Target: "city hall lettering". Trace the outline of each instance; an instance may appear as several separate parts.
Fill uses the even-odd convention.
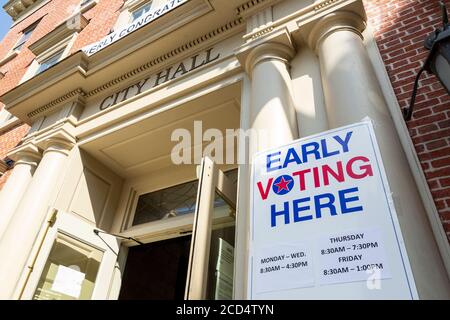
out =
[[[129,86],[103,99],[99,105],[100,110],[104,110],[129,99],[145,91],[160,85],[170,80],[173,80],[183,75],[208,64],[220,58],[220,53],[213,53],[213,47],[201,53],[195,55],[177,64],[169,67],[163,70]]]
[[[358,195],[359,188],[355,186],[349,188],[335,189],[331,192],[321,192],[314,195],[314,190],[319,190],[335,183],[343,183],[347,181],[366,179],[373,176],[373,170],[369,159],[364,156],[354,156],[343,160],[345,154],[349,152],[353,132],[349,131],[344,134],[336,135],[322,139],[317,142],[309,142],[291,147],[284,151],[279,151],[267,154],[265,164],[265,170],[267,174],[291,167],[295,167],[289,174],[285,173],[256,182],[257,194],[262,202],[268,201],[269,193],[277,204],[268,204],[269,211],[267,222],[272,228],[284,224],[297,223],[315,219],[319,219],[327,215],[334,216],[362,212],[364,208]],[[277,198],[289,194],[292,190],[301,196],[291,201],[280,202]],[[319,165],[308,165],[328,157],[327,164]],[[313,196],[302,197],[301,193],[313,191]]]

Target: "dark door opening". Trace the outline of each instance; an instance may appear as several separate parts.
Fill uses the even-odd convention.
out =
[[[191,236],[185,236],[129,248],[127,260],[123,277],[119,300],[180,300],[184,299],[185,289],[190,248]]]

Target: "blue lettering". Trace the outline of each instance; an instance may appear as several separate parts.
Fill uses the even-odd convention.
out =
[[[315,160],[317,160],[321,159],[320,153],[319,150],[320,147],[318,143],[314,142],[310,142],[312,143],[308,143],[301,146],[302,150],[303,162],[304,163],[308,162],[308,155],[310,154],[314,154],[315,158]],[[312,149],[308,150],[308,147],[312,147]]]
[[[338,136],[333,136],[334,139],[342,146],[343,150],[344,153],[349,151],[349,147],[348,145],[353,132],[351,131],[349,131],[346,135],[345,140],[343,140]]]
[[[289,204],[288,202],[284,202],[284,209],[281,211],[276,211],[276,209],[275,204],[271,205],[271,227],[275,227],[276,225],[276,217],[279,216],[284,216],[284,220],[285,224],[289,224],[290,223],[289,214]]]
[[[291,162],[295,162],[296,164],[300,164],[302,163],[297,153],[294,148],[289,148],[283,165],[283,168],[286,168]]]
[[[268,172],[280,169],[283,167],[281,165],[277,167],[271,167],[272,163],[276,163],[280,162],[280,158],[272,159],[272,156],[276,156],[276,155],[280,156],[281,154],[281,152],[276,152],[278,153],[275,153],[267,155],[267,172]]]
[[[338,192],[341,205],[341,208],[342,214],[350,213],[364,210],[362,206],[358,206],[350,208],[346,205],[350,202],[354,202],[359,200],[359,197],[357,196],[350,197],[346,197],[347,194],[359,191],[357,186],[353,188],[345,189]]]
[[[314,219],[312,215],[300,216],[299,215],[300,212],[310,210],[310,205],[300,206],[301,203],[310,201],[310,197],[306,197],[308,198],[303,198],[294,200],[293,203],[293,212],[294,222],[297,222],[310,220]]]
[[[321,141],[322,153],[323,158],[324,158],[339,154],[339,151],[337,150],[330,152],[328,152],[327,146],[326,139],[322,139]]]
[[[125,29],[124,29],[120,32],[119,37],[121,38],[125,36],[127,34],[127,30]]]
[[[325,193],[325,194],[318,195],[314,197],[315,209],[316,214],[316,218],[321,218],[322,216],[322,209],[327,208],[329,209],[331,216],[333,216],[337,215],[336,209],[334,205],[335,198],[333,194],[329,193]],[[328,201],[324,203],[321,203],[321,199],[327,199]]]

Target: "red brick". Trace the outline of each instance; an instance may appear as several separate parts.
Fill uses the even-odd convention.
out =
[[[450,177],[446,177],[446,178],[439,179],[439,181],[442,187],[449,187],[450,185]]]
[[[431,141],[433,142],[426,143],[426,149],[431,150],[432,150],[447,146],[448,144],[445,140],[441,139],[442,140]]]
[[[17,86],[24,75],[28,67],[35,58],[34,54],[27,47],[50,32],[63,22],[70,16],[71,12],[63,8],[68,8],[79,4],[81,0],[53,0],[18,23],[11,28],[0,43],[0,60],[2,60],[12,49],[18,40],[23,30],[32,24],[39,20],[40,21],[29,40],[25,44],[23,48],[16,57],[1,67],[0,71],[7,74],[0,80],[0,96],[6,92]],[[86,45],[96,41],[107,35],[117,20],[120,8],[123,4],[123,0],[100,0],[97,5],[85,13],[86,18],[90,20],[88,24],[79,34],[70,52],[76,52]],[[18,145],[29,129],[28,125],[20,125],[5,132],[0,132],[0,159],[4,159],[6,155],[12,149]],[[9,176],[9,171],[0,178],[0,188],[3,186]],[[0,110],[3,106],[0,102]]]

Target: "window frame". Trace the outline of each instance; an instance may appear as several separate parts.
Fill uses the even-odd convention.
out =
[[[29,26],[22,30],[20,34],[21,35],[20,37],[12,49],[12,52],[20,52],[23,48],[26,43],[31,38],[33,33],[36,29],[39,24],[40,20],[39,18],[39,20],[33,23]],[[25,36],[28,35],[28,37]]]
[[[101,234],[102,241],[93,231],[97,227],[91,222],[84,219],[74,214],[60,211],[56,215],[56,221],[47,234],[45,232],[45,224],[41,227],[41,231],[33,248],[30,256],[37,256],[35,265],[27,282],[26,278],[27,268],[24,268],[22,277],[14,296],[16,300],[20,295],[20,287],[24,286],[24,291],[21,299],[28,300],[32,299],[37,288],[46,263],[56,240],[63,235],[81,243],[83,243],[102,252],[103,254],[97,274],[93,291],[90,300],[104,300],[110,298],[110,284],[113,280],[113,276],[117,262],[117,258],[116,253],[120,251],[118,241],[115,237],[108,234]]]
[[[132,23],[137,20],[144,16],[146,14],[152,9],[153,5],[153,0],[149,0],[151,1],[145,1],[141,3],[137,6],[133,7],[129,9],[130,15],[130,21],[128,22]],[[143,11],[136,19],[134,16],[134,14],[142,10],[148,6],[148,10],[147,11]]]
[[[60,61],[62,60],[64,53],[65,49],[64,48],[60,50],[47,57],[40,62],[35,74],[36,75],[40,74],[40,73],[44,72],[55,65]],[[45,64],[47,62],[51,60],[56,57],[57,58],[55,62],[50,65],[45,68],[46,69],[41,69]]]
[[[71,49],[73,44],[76,39],[78,33],[73,33],[58,43],[52,46],[41,53],[37,55],[27,70],[20,82],[20,84],[44,72],[51,68],[47,68],[47,69],[38,73],[41,64],[55,55],[62,51],[62,53],[58,60],[53,66],[61,61],[69,55]]]
[[[20,122],[20,120],[10,113],[4,108],[3,107],[0,111],[0,131],[4,131]]]
[[[119,234],[126,237],[135,237],[144,242],[150,242],[172,238],[176,235],[187,234],[191,232],[193,227],[195,212],[166,219],[158,220],[144,223],[133,226],[133,222],[136,212],[137,204],[140,196],[149,193],[157,191],[193,181],[198,179],[199,172],[192,174],[192,168],[185,168],[183,172],[170,177],[164,175],[164,182],[158,181],[160,179],[149,179],[147,176],[141,177],[143,184],[134,182],[131,183],[130,187],[123,191],[128,200],[120,219],[119,225],[117,226]],[[213,228],[235,222],[235,217],[227,213],[220,213],[214,217]],[[222,169],[226,172],[233,170],[237,170],[237,174],[239,174],[239,167],[235,165],[228,165]]]

